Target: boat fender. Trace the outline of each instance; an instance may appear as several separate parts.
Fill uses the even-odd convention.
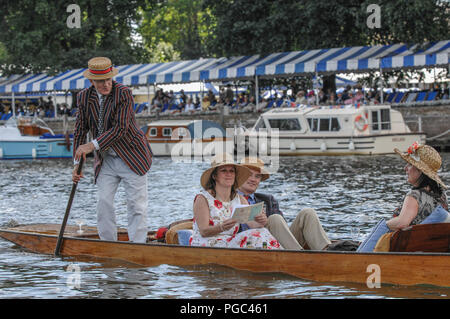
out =
[[[37,153],[35,148],[33,148],[32,151],[32,157],[34,160],[37,156]]]
[[[327,146],[326,146],[325,142],[323,142],[320,147],[321,151],[323,152],[327,150]]]
[[[295,151],[296,150],[296,146],[294,142],[293,141],[290,145],[290,149],[291,151]]]
[[[362,132],[366,130],[368,127],[369,123],[367,118],[361,114],[355,117],[355,125],[358,130]]]
[[[353,141],[350,141],[348,147],[349,150],[355,150],[355,146]]]

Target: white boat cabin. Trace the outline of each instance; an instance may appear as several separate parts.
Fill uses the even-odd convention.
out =
[[[162,120],[149,123],[146,128],[143,129],[152,149],[153,154],[157,156],[180,156],[180,153],[184,153],[184,155],[190,157],[191,154],[198,153],[202,155],[205,149],[208,144],[214,144],[214,147],[222,147],[222,143],[231,139],[227,137],[225,129],[216,122],[204,120]],[[182,145],[175,146],[180,143],[183,144],[189,144],[189,146],[184,145],[182,150],[178,150]],[[201,146],[199,150],[196,149],[196,144]]]
[[[388,154],[393,153],[394,148],[406,149],[414,142],[425,143],[425,135],[421,132],[412,132],[405,122],[401,113],[387,105],[371,105],[358,108],[352,107],[332,107],[328,106],[300,108],[281,108],[273,109],[262,114],[251,130],[244,132],[250,138],[249,145],[250,149],[260,148],[264,145],[263,149],[268,148],[268,153],[272,153],[275,147],[280,155],[355,155]],[[263,141],[254,142],[250,140],[260,139],[265,136],[270,137],[267,143]],[[272,142],[275,137],[279,143]]]
[[[377,105],[358,108],[340,108],[320,107],[298,108],[285,108],[273,109],[261,115],[252,130],[258,131],[261,129],[278,129],[281,136],[284,133],[293,134],[315,136],[328,136],[345,135],[349,136],[362,135],[368,135],[384,133],[406,133],[411,132],[409,128],[405,123],[403,119],[402,114],[398,111],[391,109],[390,105]]]

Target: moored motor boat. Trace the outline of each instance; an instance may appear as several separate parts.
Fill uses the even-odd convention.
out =
[[[55,135],[51,129],[41,120],[36,118],[32,119],[20,118],[17,120],[11,117],[5,125],[0,126],[0,159],[31,159],[54,158],[72,158],[72,137],[67,134],[63,134]]]
[[[307,280],[331,282],[348,282],[368,284],[431,285],[450,287],[449,267],[450,263],[450,223],[416,225],[404,230],[397,231],[392,237],[391,248],[403,251],[369,253],[349,252],[339,251],[281,250],[235,248],[197,247],[162,243],[156,240],[155,232],[149,232],[148,243],[129,243],[126,230],[118,229],[118,242],[100,240],[95,227],[83,226],[81,235],[77,226],[66,226],[60,253],[62,256],[103,258],[119,260],[144,266],[154,266],[165,264],[180,266],[214,264],[255,272],[283,273]],[[35,253],[54,254],[60,228],[59,224],[32,224],[0,229],[1,237]]]
[[[215,122],[206,120],[162,120],[150,123],[143,129],[152,149],[153,155],[158,156],[166,156],[185,158],[208,156],[224,151],[228,141],[232,147],[232,139],[228,137],[224,128],[219,124]]]
[[[349,105],[345,106],[322,106],[287,108],[276,108],[261,114],[253,128],[244,132],[240,142],[245,144],[248,151],[264,155],[272,155],[277,154],[285,156],[308,155],[363,155],[392,154],[395,148],[406,149],[415,142],[424,144],[427,136],[422,132],[412,132],[404,120],[400,112],[391,108],[390,105],[364,105],[360,106]]]

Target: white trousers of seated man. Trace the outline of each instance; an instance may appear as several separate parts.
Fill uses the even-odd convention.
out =
[[[128,236],[130,241],[140,243],[145,243],[147,238],[148,229],[146,220],[148,203],[147,174],[140,176],[132,171],[124,161],[120,157],[116,156],[106,155],[103,162],[97,181],[98,191],[97,214],[97,226],[99,235],[101,240],[117,241],[117,230],[114,203],[114,198],[119,185],[121,181],[124,187],[127,201]]]
[[[268,222],[266,226],[270,232],[279,242],[284,249],[301,250],[307,247],[312,250],[323,250],[327,245],[332,244],[322,227],[319,219],[314,209],[307,208],[300,211],[300,212],[292,223],[290,227],[282,216],[278,214],[274,214],[268,217]]]

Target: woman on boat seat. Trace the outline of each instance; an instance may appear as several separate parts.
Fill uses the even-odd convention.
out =
[[[258,223],[259,218],[248,222],[249,229],[239,232],[240,224],[231,218],[233,207],[240,205],[248,205],[247,200],[243,196],[238,194],[237,190],[247,179],[250,175],[249,169],[241,165],[234,163],[233,157],[230,154],[224,153],[215,156],[211,161],[211,167],[204,172],[201,177],[201,184],[203,188],[194,200],[193,209],[194,214],[193,233],[189,241],[189,245],[196,246],[223,247],[234,248],[255,248],[282,249],[279,243],[262,224]]]
[[[393,150],[402,157],[401,158],[407,162],[405,170],[408,183],[412,185],[412,189],[405,196],[402,206],[395,210],[393,217],[387,221],[383,220],[376,225],[370,234],[357,250],[359,252],[368,252],[373,251],[380,237],[387,233],[405,228],[411,226],[421,224],[447,222],[449,221],[448,204],[446,195],[444,191],[447,187],[439,177],[437,173],[441,166],[442,161],[438,152],[430,146],[426,145],[419,145],[416,141],[404,154],[397,149]]]

